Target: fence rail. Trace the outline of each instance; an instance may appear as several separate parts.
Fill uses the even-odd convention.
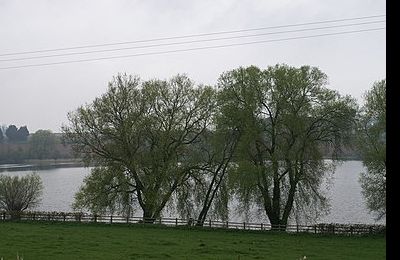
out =
[[[156,224],[168,226],[196,226],[196,219],[166,218],[147,219],[142,217],[113,215],[104,215],[88,214],[76,212],[71,213],[63,212],[10,212],[0,211],[0,221],[15,220],[46,221],[73,222],[81,222],[88,223],[92,222],[103,223],[151,224]],[[320,234],[362,235],[367,234],[386,234],[386,225],[356,224],[321,223],[312,225],[276,225],[272,226],[268,223],[233,222],[213,220],[209,219],[204,222],[201,227],[217,228],[266,231],[276,230],[277,231],[285,231],[289,233],[298,233],[302,232]]]

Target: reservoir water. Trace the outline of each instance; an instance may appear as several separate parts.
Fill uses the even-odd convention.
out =
[[[320,223],[344,223],[377,224],[385,224],[387,219],[383,219],[377,222],[374,219],[374,215],[368,211],[361,193],[361,187],[359,181],[360,172],[365,171],[361,161],[344,161],[342,164],[338,165],[331,181],[333,186],[326,191],[332,207],[329,214],[319,219]],[[65,168],[55,168],[35,170],[40,176],[43,182],[44,186],[42,201],[36,210],[43,211],[55,211],[72,212],[71,205],[75,194],[83,182],[84,177],[90,173],[90,168],[78,167],[71,167]],[[21,176],[32,172],[32,169],[15,166],[11,169],[0,169],[0,174],[13,175],[17,175]],[[253,210],[250,215],[250,221],[259,222],[267,222],[263,212]],[[232,209],[229,217],[231,221],[243,221],[242,217],[238,216]]]

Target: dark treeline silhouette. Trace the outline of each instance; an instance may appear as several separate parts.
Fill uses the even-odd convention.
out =
[[[6,142],[11,143],[26,142],[29,135],[29,132],[27,126],[22,126],[18,128],[14,125],[10,125],[7,127],[3,127],[3,129],[0,129],[0,143]]]

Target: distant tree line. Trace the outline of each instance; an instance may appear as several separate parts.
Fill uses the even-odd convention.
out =
[[[18,130],[15,125],[11,125],[8,127],[4,127],[0,131],[0,163],[22,163],[28,159],[48,159],[71,158],[73,157],[72,152],[68,145],[63,143],[61,136],[56,135],[49,130],[43,130],[41,129],[30,135],[26,126],[20,127]],[[5,135],[2,135],[4,131]]]

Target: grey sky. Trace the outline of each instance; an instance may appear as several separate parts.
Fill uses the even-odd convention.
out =
[[[317,66],[329,76],[330,88],[338,90],[342,94],[349,94],[361,101],[362,94],[372,86],[373,82],[386,77],[386,30],[267,43],[252,45],[157,55],[27,68],[0,70],[0,124],[27,125],[31,133],[39,129],[48,129],[59,133],[62,123],[67,123],[66,114],[99,96],[107,90],[107,83],[118,73],[137,74],[144,80],[152,78],[166,79],[179,73],[185,73],[197,83],[215,84],[220,73],[242,66],[255,65],[262,68],[280,63],[296,66],[306,65]],[[174,36],[243,29],[385,14],[387,4],[381,0],[302,0],[296,1],[282,0],[248,1],[241,0],[165,1],[130,1],[126,0],[100,1],[52,1],[48,0],[22,1],[0,0],[0,54],[16,52],[138,40]],[[293,34],[257,37],[253,39],[231,40],[219,42],[135,50],[23,61],[0,62],[0,67],[101,57],[207,46],[259,40],[264,40],[368,28],[384,27],[385,23],[362,26]],[[23,56],[0,56],[1,59]]]

